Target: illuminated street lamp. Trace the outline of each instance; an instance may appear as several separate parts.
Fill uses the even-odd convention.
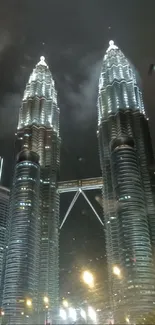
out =
[[[27,307],[31,308],[32,306],[32,300],[31,299],[27,299],[26,302]]]
[[[97,317],[96,319],[96,314],[95,310],[91,307],[89,305],[88,310],[88,315],[91,320],[95,323],[96,323]]]
[[[118,266],[114,266],[113,269],[113,274],[119,277],[121,275],[121,271],[119,267]]]
[[[67,319],[67,315],[65,310],[64,309],[60,309],[60,314],[59,314],[61,318],[65,321]]]
[[[81,309],[80,314],[82,318],[86,321],[86,317],[87,318],[85,310]]]
[[[64,307],[67,308],[68,308],[69,305],[67,300],[64,299],[63,302],[62,302]]]
[[[126,319],[125,319],[127,324],[131,323],[130,322],[129,318],[127,316]]]
[[[70,318],[75,322],[77,317],[76,312],[76,310],[74,308],[70,307],[69,310],[69,318]]]
[[[4,316],[5,314],[5,312],[3,311],[1,311],[1,316]]]
[[[89,271],[84,271],[83,274],[83,279],[84,283],[88,285],[90,287],[94,287],[94,279],[93,274]]]
[[[49,298],[46,296],[44,296],[43,299],[43,301],[45,305],[45,324],[47,324],[48,312],[49,305],[48,307],[49,303]]]
[[[49,300],[47,296],[44,296],[43,299],[44,303],[47,304],[49,303]]]

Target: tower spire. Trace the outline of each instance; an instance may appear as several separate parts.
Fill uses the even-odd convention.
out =
[[[48,66],[45,61],[45,57],[43,55],[42,57],[41,55],[40,60],[37,65],[38,67],[40,65],[48,67]]]
[[[106,52],[108,52],[112,50],[118,49],[119,48],[115,45],[113,40],[110,40],[109,42],[109,46]]]

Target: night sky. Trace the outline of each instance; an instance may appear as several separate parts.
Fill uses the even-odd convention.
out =
[[[61,180],[100,176],[100,172],[96,134],[96,112],[97,86],[103,54],[108,46],[109,39],[113,39],[139,71],[141,77],[144,94],[145,107],[150,118],[150,123],[153,143],[155,147],[155,75],[148,76],[149,65],[155,62],[155,0],[149,0],[72,0],[1,0],[0,7],[0,155],[4,156],[5,167],[3,181],[3,185],[10,186],[13,160],[14,135],[16,128],[20,103],[25,85],[34,66],[39,60],[40,55],[44,55],[55,79],[58,92],[59,104],[61,113],[60,124],[60,129],[62,141],[61,156]],[[98,280],[104,282],[105,247],[104,242],[104,236],[102,228],[89,208],[82,198],[79,198],[62,231],[60,244],[61,248],[61,291],[70,292],[70,279],[77,279],[83,267],[88,267],[97,273]],[[62,218],[73,196],[64,194],[61,198],[61,218]],[[96,194],[92,192],[89,196],[100,214],[103,214],[94,198]]]

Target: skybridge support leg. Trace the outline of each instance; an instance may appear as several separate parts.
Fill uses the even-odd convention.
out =
[[[104,225],[104,224],[96,211],[90,201],[87,196],[84,192],[85,191],[81,190],[81,193],[91,208],[94,213],[101,224],[103,227]]]
[[[80,192],[78,190],[73,198],[73,200],[72,200],[70,205],[68,209],[62,222],[60,226],[60,230],[62,228],[67,218],[73,207],[79,196]]]

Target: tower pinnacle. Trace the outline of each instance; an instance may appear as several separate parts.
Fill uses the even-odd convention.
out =
[[[37,66],[40,65],[48,67],[47,66],[47,65],[45,61],[45,57],[43,55],[42,57],[41,55],[40,60],[37,65]]]
[[[113,40],[110,40],[109,42],[109,46],[106,52],[109,52],[110,50],[114,50],[119,48],[115,45]]]

